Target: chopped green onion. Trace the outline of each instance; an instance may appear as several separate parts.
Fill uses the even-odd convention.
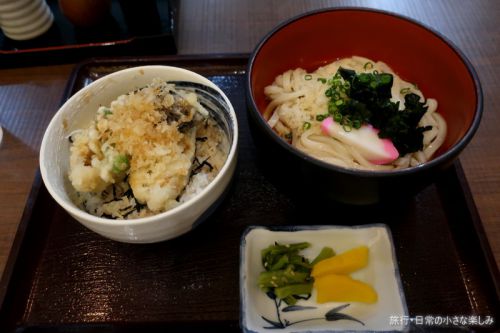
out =
[[[108,115],[112,114],[112,112],[110,108],[103,107],[101,108],[103,116],[106,117]]]
[[[366,70],[372,69],[373,67],[373,63],[369,62],[368,62],[364,64],[363,68]]]
[[[335,105],[339,106],[343,104],[344,103],[343,100],[340,99],[336,101],[335,104]]]
[[[308,74],[304,76],[304,79],[308,81],[312,79],[312,75]]]
[[[411,89],[407,87],[408,88],[404,88],[400,90],[400,94],[405,94],[409,93]]]
[[[303,127],[304,130],[307,130],[311,128],[311,123],[307,122],[304,122]]]
[[[384,74],[380,74],[380,82],[383,84],[388,84],[390,83],[392,79],[392,75],[383,73]]]
[[[130,164],[127,156],[125,155],[119,155],[117,156],[116,156],[113,162],[113,164],[112,171],[117,174],[127,170],[129,168]]]
[[[338,109],[336,105],[335,104],[330,102],[328,105],[328,112],[331,114],[335,113]]]
[[[317,81],[319,81],[324,84],[327,82],[327,79],[323,78],[318,78]]]
[[[336,112],[334,115],[334,118],[335,122],[339,123],[341,122],[343,117],[341,113],[340,112]]]
[[[375,74],[379,74],[378,70],[374,70],[373,73],[373,74],[377,75]]]
[[[328,115],[320,114],[321,115],[317,115],[316,118],[317,121],[322,121],[328,117]]]
[[[342,126],[345,132],[350,132],[352,131],[352,127],[351,124],[343,124]]]
[[[356,129],[359,129],[361,126],[361,121],[357,119],[355,120],[353,120],[352,123],[352,127]]]

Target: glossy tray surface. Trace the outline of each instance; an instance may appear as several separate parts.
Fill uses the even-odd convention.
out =
[[[175,34],[177,21],[178,4],[176,0],[145,0],[141,1],[117,0],[109,0],[109,10],[101,20],[90,26],[75,26],[63,13],[58,0],[46,0],[54,17],[54,22],[48,31],[35,38],[27,40],[13,40],[9,38],[0,30],[0,68],[9,67],[68,63],[80,61],[89,57],[99,56],[176,54]],[[65,2],[66,6],[76,11],[87,3],[91,6],[96,4],[88,1],[80,2],[72,0]]]
[[[84,63],[76,68],[68,84],[65,99],[90,82],[113,71],[132,66],[155,64],[178,66],[196,71],[218,84],[231,100],[238,116],[240,134],[238,166],[232,187],[226,198],[212,216],[190,233],[170,241],[147,245],[123,244],[106,239],[84,228],[53,201],[38,176],[35,181],[0,288],[0,332],[131,332],[156,331],[181,332],[211,332],[240,331],[239,267],[241,235],[249,225],[277,226],[319,224],[332,225],[387,224],[393,236],[396,255],[410,318],[430,316],[452,317],[457,316],[490,316],[499,321],[498,273],[462,172],[458,162],[442,176],[439,182],[430,186],[413,198],[399,202],[367,207],[353,207],[333,203],[319,204],[315,198],[298,194],[293,188],[275,181],[268,162],[262,159],[254,145],[248,127],[244,87],[247,58],[243,56],[183,57],[172,56],[140,59],[101,59]],[[415,331],[499,330],[497,321],[487,326],[449,325],[448,329],[440,325],[411,324]]]

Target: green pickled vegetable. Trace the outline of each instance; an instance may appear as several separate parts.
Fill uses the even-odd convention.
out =
[[[282,245],[278,244],[272,245],[265,249],[263,249],[261,253],[262,257],[262,261],[263,265],[266,270],[276,270],[282,267],[273,268],[273,266],[279,262],[284,255],[290,260],[290,256],[297,255],[299,251],[309,247],[311,245],[305,242],[303,243],[290,244]]]
[[[274,296],[289,305],[293,305],[301,298],[310,296],[312,290],[314,278],[310,275],[314,265],[322,260],[332,257],[336,254],[331,247],[324,247],[312,262],[300,254],[299,252],[311,246],[307,241],[302,243],[284,244],[275,243],[266,248],[261,251],[262,263],[266,271],[261,272],[258,279],[258,284],[261,290],[269,294]]]
[[[311,246],[310,243],[306,242],[301,243],[287,244],[282,244],[276,243],[266,248],[261,251],[262,261],[265,271],[261,272],[258,279],[258,283],[261,290],[275,296],[287,304],[292,305],[296,303],[298,299],[308,297],[311,293],[313,282],[311,275],[313,264],[299,252]],[[316,261],[324,259],[334,255],[332,248],[325,247],[316,258]]]
[[[290,262],[288,256],[284,255],[280,257],[279,257],[278,261],[272,265],[271,269],[269,270],[273,271],[276,271],[281,269],[287,265]]]
[[[311,262],[312,267],[313,266],[319,262],[325,259],[335,256],[335,253],[333,249],[329,247],[323,247],[323,248],[316,258]]]
[[[304,283],[310,280],[310,272],[297,272],[293,270],[292,266],[288,266],[286,270],[270,271],[262,272],[259,276],[259,285],[262,289],[282,287],[287,285],[300,284]]]
[[[287,297],[295,295],[306,295],[311,294],[313,285],[312,283],[306,283],[304,284],[294,284],[276,288],[274,292],[277,297],[281,299],[287,298]]]

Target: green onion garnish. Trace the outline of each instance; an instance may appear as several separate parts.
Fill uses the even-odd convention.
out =
[[[409,88],[404,88],[400,90],[400,94],[405,94],[409,93],[411,89]]]
[[[328,111],[330,114],[334,114],[338,109],[336,105],[334,103],[330,102],[329,101],[328,107]]]
[[[369,62],[368,62],[364,64],[363,68],[366,70],[372,69],[373,67],[373,63]]]
[[[392,75],[383,73],[384,74],[380,74],[380,80],[382,84],[388,84],[392,82]]]
[[[112,112],[110,108],[103,107],[102,109],[102,113],[105,118],[108,115],[112,114]]]
[[[351,124],[343,124],[342,126],[345,132],[350,132],[352,131],[352,127]]]
[[[323,78],[318,78],[317,81],[319,81],[324,84],[327,82],[327,79]]]
[[[130,166],[130,164],[127,156],[125,155],[119,155],[117,156],[116,156],[113,162],[113,164],[112,171],[117,174],[127,170]]]
[[[304,76],[304,79],[308,81],[312,79],[312,75],[308,74]]]
[[[343,117],[341,113],[340,112],[336,112],[335,114],[334,112],[334,118],[335,122],[340,123],[341,123]]]
[[[320,114],[321,115],[316,115],[316,120],[318,121],[322,121],[328,117],[328,115]]]
[[[307,122],[304,122],[303,127],[304,130],[307,130],[311,128],[311,123]]]

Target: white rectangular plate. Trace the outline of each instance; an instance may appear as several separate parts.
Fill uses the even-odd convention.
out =
[[[390,230],[386,225],[380,224],[357,226],[298,226],[266,228],[262,227],[249,227],[242,236],[240,270],[241,316],[241,326],[244,332],[339,332],[400,332],[408,329],[395,319],[409,316],[403,292]],[[369,247],[369,262],[367,267],[352,273],[351,277],[369,284],[375,289],[378,295],[378,301],[374,304],[367,304],[356,302],[345,302],[341,303],[331,302],[320,304],[316,303],[316,292],[314,288],[311,297],[307,300],[299,300],[297,308],[286,308],[286,304],[272,299],[258,287],[258,275],[264,270],[261,260],[261,250],[275,243],[287,244],[307,241],[312,245],[299,253],[311,260],[319,253],[324,246],[330,246],[337,254],[362,245]],[[341,319],[347,316],[352,319]]]

